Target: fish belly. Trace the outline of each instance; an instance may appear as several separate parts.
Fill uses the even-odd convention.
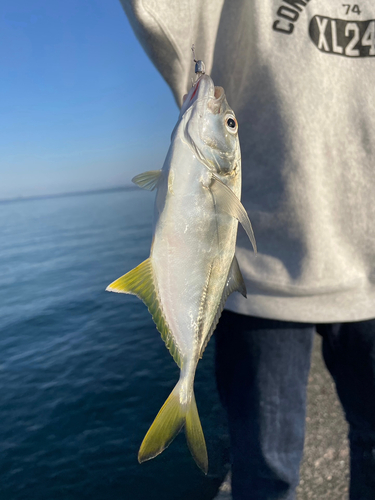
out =
[[[234,254],[237,228],[237,221],[226,214],[220,212],[220,207],[216,206],[210,189],[202,185],[202,178],[208,171],[198,160],[190,163],[189,168],[179,168],[177,172],[172,171],[173,183],[167,193],[163,210],[159,217],[155,232],[151,256],[158,293],[165,317],[182,357],[192,369],[198,361],[201,348],[209,331],[220,301]]]

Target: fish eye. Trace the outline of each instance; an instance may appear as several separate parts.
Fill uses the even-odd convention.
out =
[[[238,129],[238,124],[236,118],[232,115],[227,115],[225,119],[225,122],[227,130],[231,133],[236,133]]]

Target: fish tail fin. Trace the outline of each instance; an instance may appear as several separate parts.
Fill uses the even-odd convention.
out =
[[[181,391],[185,385],[182,380],[180,380],[160,410],[142,442],[138,455],[138,461],[141,463],[147,460],[154,458],[165,450],[186,424],[186,435],[188,446],[197,465],[207,474],[208,464],[207,452],[204,437],[197,410],[194,394],[193,393],[190,402],[186,403],[182,403],[180,397]]]
[[[188,447],[195,461],[204,473],[207,474],[208,470],[208,459],[206,445],[201,423],[199,417],[194,394],[193,391],[190,403],[187,410],[186,416],[185,431]]]
[[[186,405],[180,404],[180,399],[181,379],[171,393],[160,410],[142,442],[138,455],[138,460],[140,463],[153,458],[160,454],[166,449],[183,427],[185,423],[186,413]]]

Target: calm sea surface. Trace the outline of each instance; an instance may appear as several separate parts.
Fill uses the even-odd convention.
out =
[[[149,500],[198,500],[212,499],[226,471],[228,449],[224,418],[215,388],[213,365],[214,340],[211,341],[199,366],[196,381],[196,397],[209,452],[209,474],[206,478],[193,463],[182,432],[162,455],[139,466],[137,452],[146,431],[178,379],[178,369],[160,337],[145,306],[137,297],[105,292],[106,285],[148,257],[152,234],[153,194],[135,190],[0,203],[0,500],[112,499]]]

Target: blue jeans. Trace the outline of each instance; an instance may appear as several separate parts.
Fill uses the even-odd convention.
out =
[[[375,320],[337,324],[317,324],[288,322],[251,317],[224,311],[216,331],[216,372],[218,388],[222,402],[227,411],[231,443],[232,465],[232,492],[234,500],[293,500],[299,480],[299,469],[303,451],[305,425],[306,391],[313,340],[316,331],[323,336],[323,354],[326,365],[332,376],[349,425],[351,479],[350,484],[350,500],[375,500]]]

